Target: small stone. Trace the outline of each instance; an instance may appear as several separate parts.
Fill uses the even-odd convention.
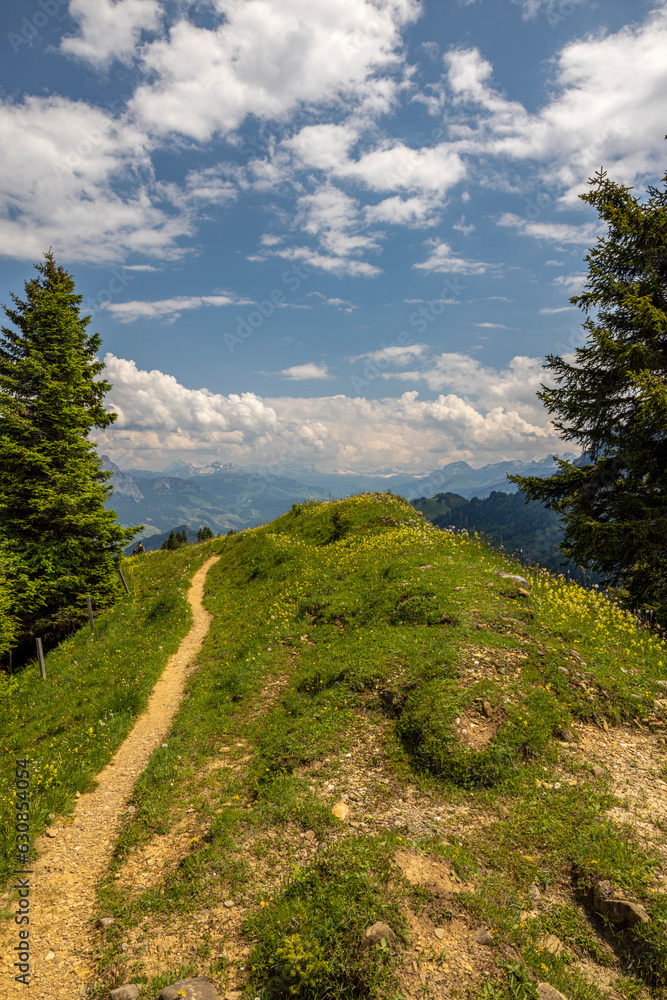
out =
[[[141,985],[133,984],[127,984],[110,991],[110,996],[111,1000],[136,1000],[141,991]]]
[[[457,586],[459,587],[455,587],[454,590],[455,592],[462,591],[466,589],[466,587],[462,586]]]
[[[529,888],[529,896],[532,902],[535,903],[540,899],[541,895],[540,889],[535,884],[531,884]]]
[[[46,954],[45,957],[45,961],[53,961],[55,958],[55,953],[53,950],[49,950]]]
[[[495,573],[500,577],[505,579],[509,579],[518,584],[520,584],[526,587],[530,587],[530,583],[528,580],[521,576],[498,571]]]
[[[390,926],[381,922],[377,922],[366,929],[362,938],[361,947],[380,946],[382,943],[383,938],[388,946],[396,941],[396,935]]]
[[[484,701],[482,705],[482,710],[483,714],[487,719],[491,719],[493,715],[493,709],[489,701]]]
[[[52,821],[56,819],[56,814],[49,813],[47,818],[48,818],[49,821]]]
[[[81,796],[79,791],[76,791],[75,794],[75,799],[79,799]]]
[[[127,810],[128,814],[133,815],[136,811],[136,807],[132,805],[128,805]]]
[[[575,737],[571,730],[566,728],[561,731],[561,739],[565,742],[569,744],[575,742]]]
[[[552,956],[557,957],[561,955],[563,951],[563,944],[556,935],[551,934],[544,940],[543,947]]]
[[[101,917],[96,921],[96,928],[103,929],[108,927],[115,923],[115,919],[111,916],[107,916]]]
[[[599,778],[603,777],[605,773],[603,768],[597,765],[594,765],[591,770],[594,777]]]
[[[231,900],[225,900],[223,904],[226,908],[233,908],[235,903]]]
[[[53,838],[57,837],[59,831],[57,827],[47,827],[45,831],[46,837]]]
[[[342,821],[346,820],[349,814],[349,809],[347,805],[341,800],[337,801],[331,809],[331,813]]]
[[[568,676],[569,676],[569,672],[570,673],[568,668],[563,666],[558,666],[557,670],[563,674],[563,675]]]
[[[227,991],[224,996],[224,1000],[239,1000],[242,996],[242,991],[238,990],[234,990],[230,991]]]
[[[547,983],[538,983],[537,990],[538,1000],[567,1000],[567,998],[559,991]]]
[[[160,993],[157,1000],[220,1000],[219,994],[213,984],[208,980],[202,977],[196,977],[182,980],[164,988]],[[233,1000],[242,996],[241,991],[233,993]]]
[[[491,932],[486,926],[482,926],[476,933],[476,939],[477,943],[484,945],[490,945],[494,942],[494,938]]]
[[[434,933],[436,937],[441,941],[444,937],[444,929],[438,927],[434,929]]]

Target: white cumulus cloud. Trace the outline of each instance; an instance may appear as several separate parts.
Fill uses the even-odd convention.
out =
[[[142,30],[155,31],[159,26],[160,4],[155,0],[89,0],[69,0],[69,13],[79,24],[79,34],[65,37],[61,43],[62,51],[90,62],[97,67],[106,68],[114,58],[126,62],[133,58]]]

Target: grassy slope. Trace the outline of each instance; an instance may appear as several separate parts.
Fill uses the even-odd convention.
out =
[[[619,976],[618,996],[665,996],[667,957],[663,933],[667,899],[653,888],[658,859],[632,831],[614,824],[604,814],[612,801],[606,781],[593,781],[587,766],[563,761],[558,737],[576,718],[612,725],[649,717],[667,671],[666,647],[596,595],[546,575],[534,576],[530,597],[493,571],[518,572],[506,558],[474,539],[440,533],[424,523],[406,501],[386,494],[368,494],[331,504],[305,503],[268,525],[171,555],[155,554],[140,569],[179,567],[217,551],[223,556],[209,574],[207,606],[216,615],[167,746],[156,751],[135,792],[136,812],[123,829],[112,870],[100,891],[100,911],[118,917],[100,960],[100,997],[111,983],[148,980],[147,997],[184,972],[245,979],[244,997],[398,997],[391,973],[399,952],[372,955],[357,946],[364,927],[384,919],[407,944],[406,906],[448,919],[435,895],[413,888],[398,875],[392,858],[405,844],[445,859],[468,887],[458,903],[495,930],[497,945],[513,947],[520,961],[498,966],[483,987],[487,997],[535,997],[532,976],[550,981],[576,1000],[588,1000],[605,995],[582,980],[564,957],[546,955],[537,942],[546,931],[559,934],[574,953],[603,961],[594,927],[570,901],[531,919],[518,919],[532,883],[571,891],[573,870],[581,885],[605,876],[643,904],[652,916],[632,972]],[[346,827],[331,816],[332,789],[348,748],[361,742],[383,749],[398,789],[414,782],[429,799],[493,816],[493,823],[466,834],[409,835],[408,829],[373,829],[372,814],[383,802],[369,802],[366,829]],[[141,938],[232,897],[246,905],[243,931],[252,950],[246,969],[206,934],[181,966],[148,975],[141,964]],[[129,893],[121,887],[123,866],[187,820],[191,812],[199,832],[153,887]],[[459,739],[456,719],[473,719],[483,701],[491,703],[499,729],[489,745],[476,752]],[[65,800],[109,754],[96,735],[98,751],[66,790],[55,776],[49,794]],[[316,838],[322,848],[302,864],[292,842],[295,829]],[[173,613],[159,619],[165,655],[183,632]],[[540,785],[565,769],[575,782],[546,797]],[[50,725],[50,761],[72,730],[59,733]],[[33,680],[28,713],[52,709],[38,703]],[[126,954],[119,948],[124,934],[133,943]],[[115,636],[104,645],[111,665]],[[91,645],[81,633],[76,652]],[[12,751],[21,749],[19,730]]]

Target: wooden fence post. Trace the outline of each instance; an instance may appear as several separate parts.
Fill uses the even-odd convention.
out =
[[[44,658],[43,651],[42,642],[41,638],[36,638],[36,642],[39,661],[40,669],[40,674],[42,679],[46,679],[46,675]]]
[[[121,581],[127,594],[130,595],[130,592],[123,574],[121,569],[122,568],[118,567],[118,573]]]
[[[92,604],[90,595],[86,595],[86,599],[89,619],[91,631],[94,635],[94,622],[92,608]]]

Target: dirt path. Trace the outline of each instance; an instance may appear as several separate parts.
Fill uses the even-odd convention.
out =
[[[187,596],[193,612],[193,625],[177,651],[169,660],[149,699],[147,707],[109,764],[98,774],[98,785],[94,792],[82,795],[75,804],[73,824],[59,827],[55,838],[42,837],[38,843],[40,856],[32,866],[31,886],[30,963],[31,982],[28,988],[14,981],[14,947],[18,940],[17,928],[13,921],[0,931],[0,994],[4,1000],[28,994],[38,1000],[71,1000],[85,993],[85,986],[94,976],[90,919],[94,912],[97,883],[104,873],[112,856],[125,805],[138,777],[146,767],[153,751],[165,738],[182,697],[188,673],[187,668],[200,649],[210,624],[210,616],[201,606],[207,570],[218,560],[217,556],[209,559],[194,576]]]

